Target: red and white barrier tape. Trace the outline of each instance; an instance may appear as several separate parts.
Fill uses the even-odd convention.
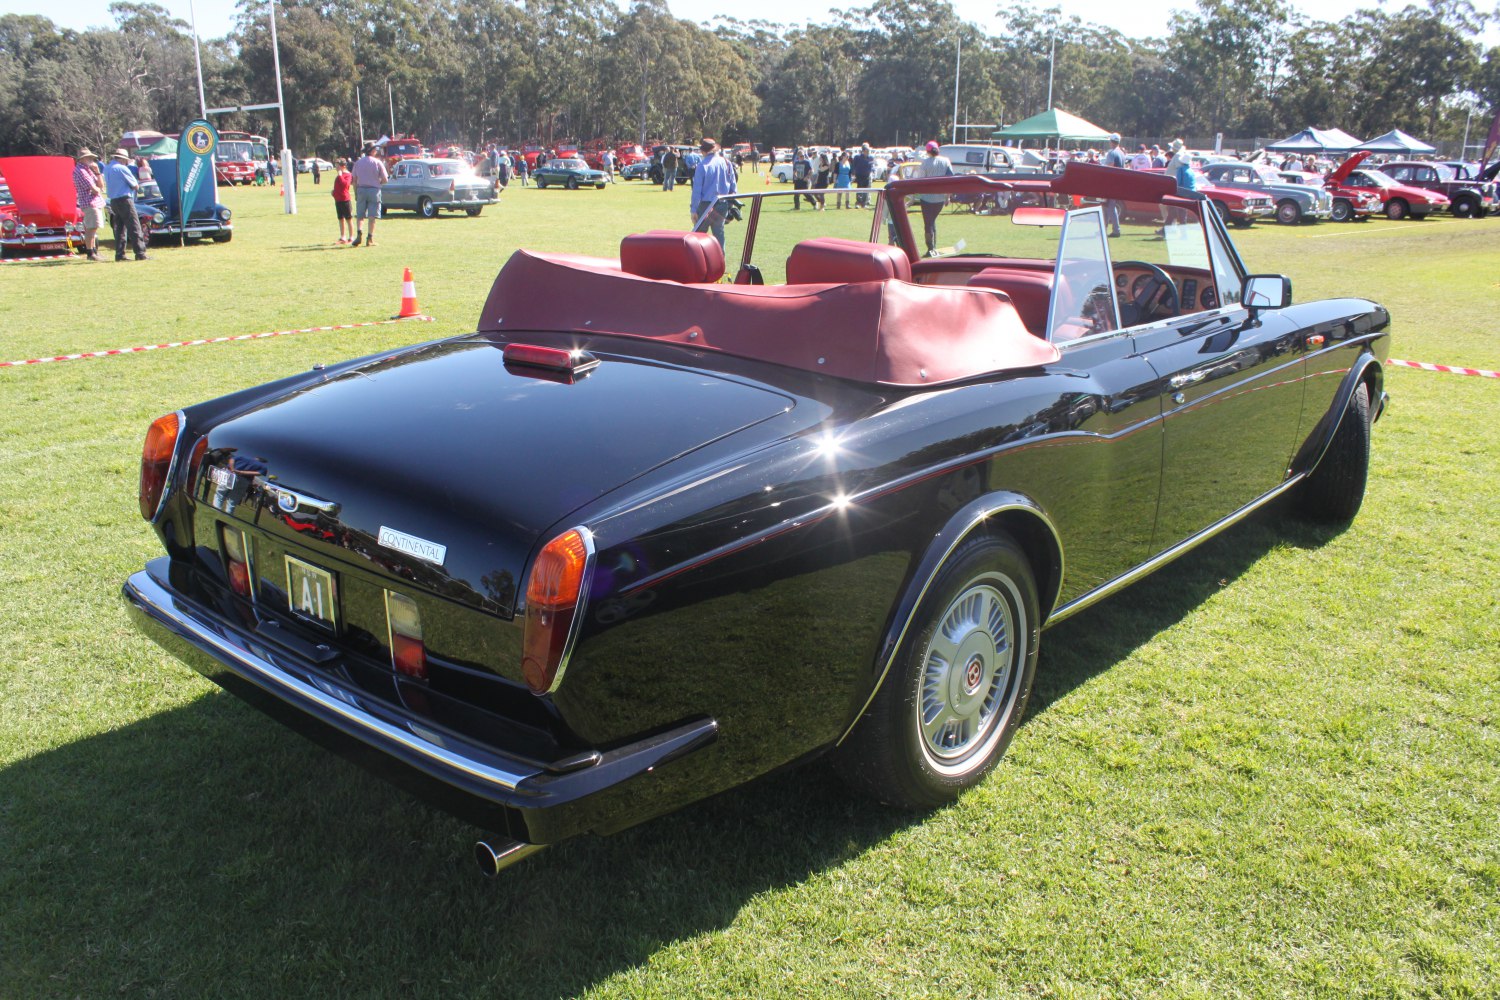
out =
[[[150,351],[168,348],[260,339],[304,333],[362,328],[410,321],[431,322],[432,316],[417,316],[402,320],[388,320],[277,331],[128,347],[110,350],[46,357],[15,361],[0,362],[0,367],[17,367],[62,361],[79,360]]]
[[[1389,359],[1387,364],[1419,369],[1428,371],[1489,378],[1500,378],[1500,371],[1418,362],[1395,359]]]
[[[0,258],[0,263],[5,265],[35,262],[58,262],[84,260],[84,256],[71,254],[8,258]]]

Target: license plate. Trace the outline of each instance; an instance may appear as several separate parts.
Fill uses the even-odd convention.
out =
[[[335,575],[331,572],[303,561],[288,554],[285,558],[287,577],[287,592],[289,607],[293,613],[330,631],[336,630],[337,613],[337,599]]]
[[[56,242],[54,243],[46,243],[37,245],[33,245],[31,249],[38,251],[49,251],[62,250],[66,249],[67,244],[64,242]]]

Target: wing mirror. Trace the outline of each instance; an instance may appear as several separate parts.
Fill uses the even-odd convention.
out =
[[[1282,275],[1266,274],[1248,275],[1244,280],[1241,291],[1241,302],[1254,315],[1258,310],[1284,308],[1290,305],[1292,300],[1292,287],[1290,279]]]

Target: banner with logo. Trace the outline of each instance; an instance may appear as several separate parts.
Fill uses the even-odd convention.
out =
[[[219,141],[217,130],[206,120],[200,119],[190,122],[183,130],[179,139],[177,154],[177,174],[181,220],[185,229],[191,209],[197,202],[197,193],[206,183],[212,190],[214,173],[213,156]]]

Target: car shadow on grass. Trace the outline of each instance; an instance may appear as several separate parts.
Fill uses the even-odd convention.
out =
[[[886,843],[925,816],[886,809],[854,796],[822,764],[782,772],[609,838],[580,838],[536,855],[491,881],[480,878],[468,856],[478,832],[303,740],[216,688],[175,710],[26,758],[0,771],[0,839],[6,844],[0,889],[8,903],[0,920],[8,970],[1,976],[22,994],[224,996],[419,995],[571,996],[650,962],[665,946],[730,925],[757,896],[800,884]],[[1157,574],[1047,632],[1032,717],[1171,626],[1277,545],[1319,546],[1339,532],[1269,514],[1233,529]],[[187,670],[163,659],[161,671]]]

